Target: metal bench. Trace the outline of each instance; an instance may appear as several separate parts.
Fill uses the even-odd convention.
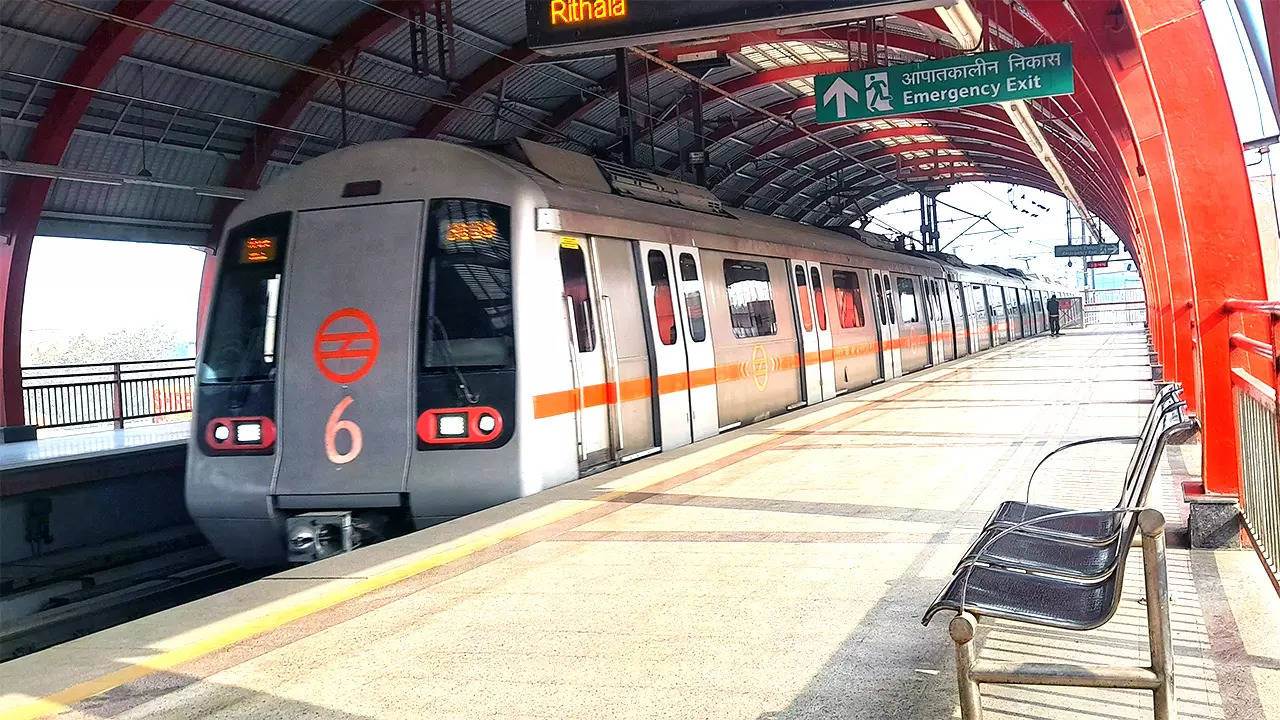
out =
[[[999,519],[988,522],[955,569],[979,561],[985,564],[1012,567],[1084,580],[1102,579],[1115,568],[1117,555],[1128,550],[1117,541],[1124,526],[1116,513],[1060,515],[1072,509],[1063,507],[1022,505],[1026,516],[1012,522],[1005,520],[1014,513],[1006,511]],[[1164,448],[1172,437],[1194,430],[1194,421],[1185,416],[1185,403],[1177,401],[1176,392],[1168,394],[1173,400],[1158,401],[1141,435],[1132,437],[1138,442],[1129,465],[1115,509],[1145,506]],[[1043,523],[1026,524],[1028,520],[1043,518]],[[1016,526],[1017,532],[1004,532]],[[1077,446],[1084,443],[1073,443],[1065,447]]]
[[[1173,668],[1165,561],[1165,520],[1157,510],[1141,507],[1156,474],[1163,449],[1173,437],[1195,430],[1195,421],[1187,417],[1174,389],[1159,392],[1141,434],[1124,439],[1138,442],[1127,471],[1119,505],[1104,510],[1078,510],[1029,505],[1001,505],[924,617],[926,626],[943,609],[957,612],[948,629],[955,644],[961,712],[963,720],[982,719],[980,684],[1014,684],[1144,689],[1153,692],[1156,720],[1174,718]],[[1012,663],[980,660],[973,643],[980,618],[996,618],[1067,630],[1091,630],[1109,622],[1120,604],[1127,553],[1139,529],[1141,533],[1151,666],[1143,667],[1084,665],[1060,663]],[[1030,515],[1024,520],[1010,521],[1010,508]]]

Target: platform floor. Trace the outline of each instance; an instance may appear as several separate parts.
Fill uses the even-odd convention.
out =
[[[84,460],[184,445],[190,433],[190,421],[161,423],[108,431],[61,435],[29,441],[4,444],[0,442],[0,473],[39,466]]]
[[[931,720],[956,717],[952,649],[943,621],[923,629],[918,620],[991,507],[1013,495],[1042,453],[1068,439],[1136,431],[1151,393],[1142,334],[1083,331],[1009,346],[727,435],[677,454],[656,457],[429,530],[289,572],[0,666],[0,719],[61,711],[67,718],[312,718],[334,720],[409,718],[682,718]],[[1280,718],[1280,604],[1253,552],[1173,550],[1169,553],[1180,708],[1182,720]],[[1135,584],[1119,615],[1104,628],[1084,634],[1011,627],[989,629],[984,638],[989,657],[1135,663],[1144,655],[1145,617]],[[988,718],[1149,719],[1148,700],[1136,692],[1037,688],[994,688],[987,691]],[[1055,466],[1061,485],[1037,499],[1109,502],[1129,448],[1090,447]],[[1169,452],[1159,502],[1175,521],[1181,511],[1171,473],[1195,467],[1194,446]]]

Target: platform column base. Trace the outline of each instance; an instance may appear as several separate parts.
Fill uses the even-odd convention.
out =
[[[0,444],[5,444],[32,441],[36,440],[36,426],[32,425],[19,425],[17,426],[8,426],[0,427]]]
[[[1243,528],[1238,498],[1234,496],[1206,493],[1201,482],[1189,482],[1183,484],[1184,501],[1189,505],[1188,530],[1190,547],[1200,549],[1240,549],[1245,546],[1242,540]]]
[[[1164,377],[1162,364],[1158,363],[1152,363],[1151,367],[1152,377],[1152,381],[1157,382],[1163,381]]]

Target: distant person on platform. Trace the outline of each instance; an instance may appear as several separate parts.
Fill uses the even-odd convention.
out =
[[[1046,306],[1051,334],[1057,337],[1060,333],[1060,312],[1059,301],[1055,293],[1047,299]]]

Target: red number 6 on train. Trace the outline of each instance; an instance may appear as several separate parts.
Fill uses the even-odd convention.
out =
[[[358,424],[351,420],[340,419],[343,413],[353,402],[353,398],[347,395],[335,407],[331,413],[326,424],[324,434],[324,443],[327,459],[336,464],[345,464],[357,458],[362,449],[362,432]],[[345,432],[349,439],[349,448],[344,452],[339,452],[337,448],[337,436],[339,432]]]

